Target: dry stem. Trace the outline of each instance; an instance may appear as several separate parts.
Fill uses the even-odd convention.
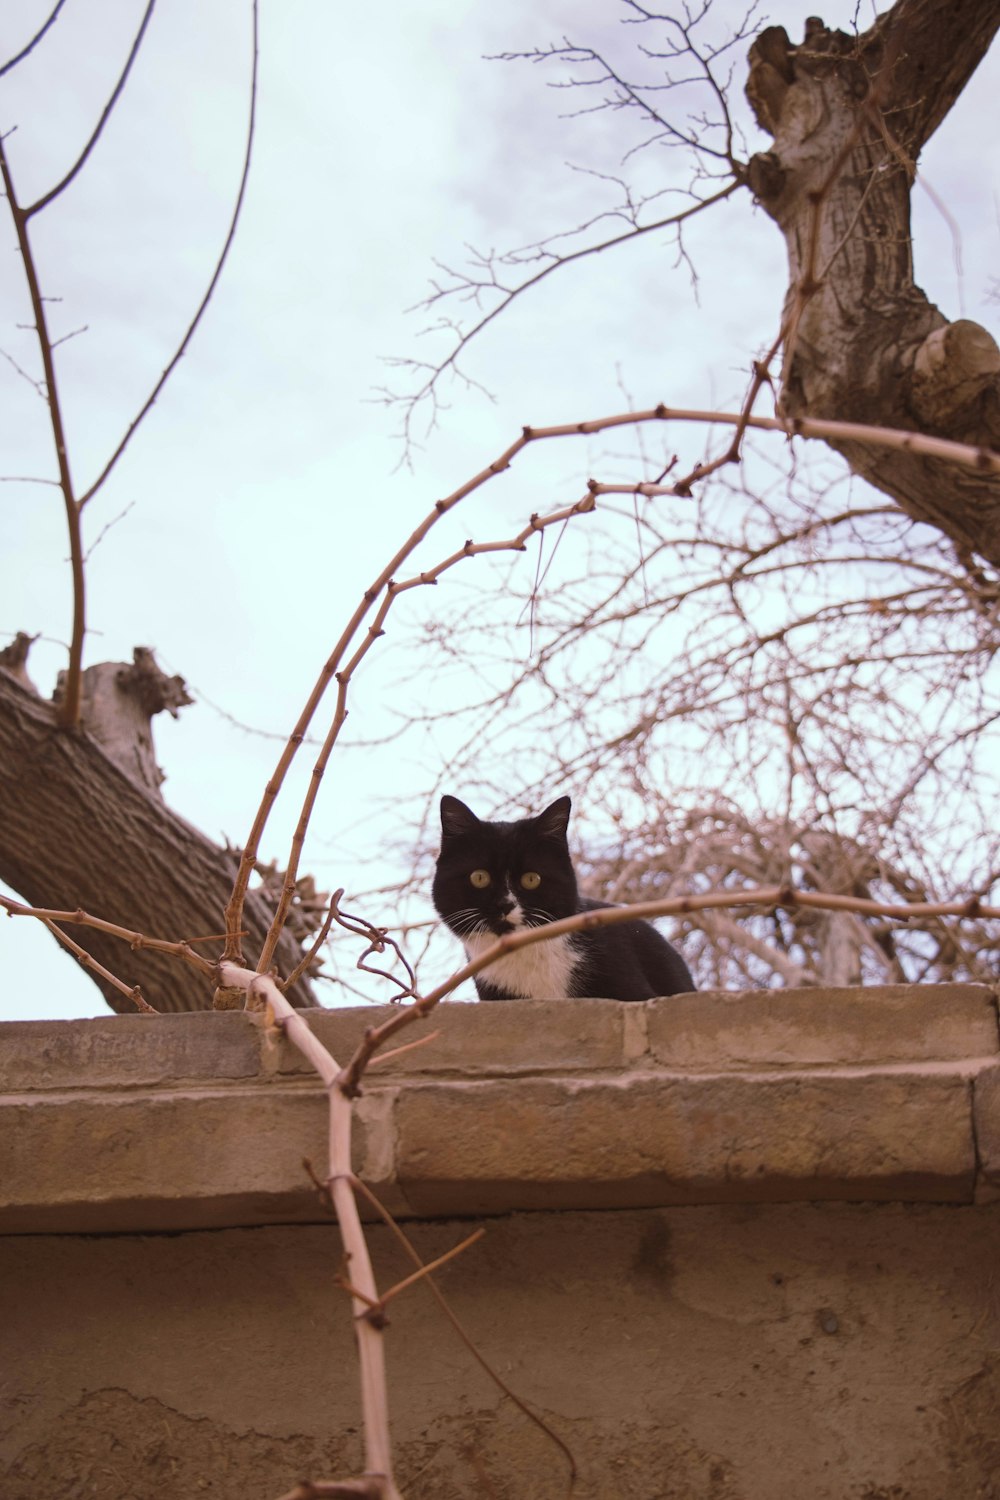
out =
[[[49,412],[54,447],[68,531],[73,585],[73,616],[68,669],[63,697],[58,710],[58,723],[64,727],[75,727],[79,721],[81,705],[81,676],[85,626],[85,591],[80,506],[74,492],[55,368],[53,343],[48,330],[43,296],[28,232],[29,212],[19,205],[2,138],[0,134],[0,171],[14,224],[29,294],[44,374],[44,393]]]
[[[968,467],[1000,473],[1000,454],[981,448],[911,432],[810,418],[756,417],[749,414],[748,402],[739,413],[669,407],[663,404],[644,411],[622,413],[577,423],[525,429],[494,462],[435,505],[366,591],[323,668],[270,779],[247,840],[226,914],[228,959],[240,957],[239,931],[243,903],[263,832],[290,765],[332,680],[337,679],[338,693],[332,722],[315,763],[293,838],[279,904],[258,963],[260,973],[269,967],[290,905],[305,836],[326,767],[347,716],[347,694],[352,675],[384,630],[385,620],[398,594],[413,588],[436,583],[440,575],[464,559],[485,552],[523,549],[530,534],[594,509],[597,494],[620,490],[591,481],[586,494],[574,504],[541,517],[536,514],[515,538],[478,544],[471,541],[436,565],[404,581],[396,582],[395,571],[410,557],[439,519],[465,498],[508,468],[529,442],[591,434],[616,428],[653,422],[678,421],[736,426],[738,438],[747,427],[799,436],[861,441],[943,459]],[[634,486],[635,492],[684,494],[706,468],[670,486]],[[359,631],[374,609],[374,618],[351,656],[347,656]],[[753,390],[755,394],[764,378],[761,371]]]
[[[359,1356],[362,1406],[365,1438],[366,1482],[373,1487],[368,1492],[384,1500],[402,1500],[392,1477],[387,1390],[382,1329],[366,1313],[380,1301],[352,1186],[351,1153],[352,1108],[350,1100],[339,1085],[340,1071],[334,1058],[280,992],[273,978],[221,959],[215,971],[219,986],[243,988],[249,999],[258,998],[316,1069],[327,1092],[329,1103],[329,1174],[326,1184],[339,1222],[350,1282],[357,1291],[352,1300]],[[367,1493],[364,1489],[344,1493]]]
[[[131,49],[118,80],[85,147],[74,164],[59,182],[24,211],[26,220],[41,211],[68,187],[85,165],[101,134],[123,91],[133,64],[142,44],[156,1],[148,0],[147,4]]]
[[[292,845],[280,903],[258,965],[262,973],[270,962],[292,897],[305,832],[325,768],[347,716],[347,693],[352,674],[383,631],[384,621],[396,597],[414,587],[435,583],[442,573],[465,558],[485,552],[524,549],[528,536],[572,515],[592,511],[595,499],[588,493],[572,506],[563,508],[545,517],[533,516],[521,533],[506,541],[479,543],[471,542],[429,570],[397,584],[394,576],[438,521],[468,495],[504,471],[534,435],[528,429],[490,465],[437,503],[396,553],[365,593],[323,668],[268,783],[245,846],[225,918],[231,935],[225,956],[234,959],[239,955],[238,929],[250,876],[255,866],[261,835],[295,754],[332,679],[338,680],[338,695],[333,721],[316,761]],[[362,626],[380,598],[381,602],[363,640],[342,669],[341,665]]]
[[[32,907],[0,895],[0,906],[6,910],[9,916],[30,916],[41,920],[47,925],[54,923],[87,926],[119,938],[134,950],[146,948],[179,958],[190,964],[208,977],[215,975],[215,965],[189,947],[187,943],[153,938],[118,924],[109,922],[78,909],[71,911],[64,911]],[[118,981],[114,981],[126,994],[132,995],[132,991]],[[101,970],[105,977],[113,980],[112,976]]]
[[[431,1275],[424,1275],[422,1279],[471,1355],[503,1394],[562,1451],[567,1461],[568,1469],[567,1500],[571,1500],[576,1485],[577,1465],[572,1451],[567,1444],[507,1383],[484,1357],[440,1290]],[[391,1214],[361,1179],[354,1178],[354,1189],[362,1195],[380,1217],[419,1271],[429,1271],[409,1238]]]
[[[130,443],[136,431],[150,411],[185,353],[215,292],[235,237],[245,197],[249,175],[255,130],[258,93],[258,33],[259,27],[258,0],[252,0],[252,36],[253,54],[251,68],[249,112],[246,142],[239,185],[229,227],[206,290],[176,350],[122,438],[97,477],[80,499],[79,504],[82,509],[102,486]]]
[[[67,674],[56,721],[63,727],[74,728],[80,723],[83,649],[86,630],[86,607],[82,519],[83,507],[99,491],[180,361],[214,293],[237,229],[248,177],[256,114],[258,55],[258,0],[253,0],[253,58],[250,94],[250,116],[241,180],[230,227],[209,284],[177,350],[101,472],[82,496],[75,495],[56,374],[54,352],[61,340],[53,340],[48,329],[44,298],[29,235],[29,222],[67,188],[87,162],[123,90],[145,35],[156,0],[148,0],[138,30],[122,71],[93,132],[73,166],[57,184],[26,208],[19,203],[4,146],[0,135],[0,173],[12,215],[28,291],[44,375],[41,389],[49,409],[53,444],[66,516],[72,573],[73,615]],[[38,41],[58,14],[59,5],[25,51],[7,66],[13,66]]]
[[[53,10],[35,34],[21,50],[0,67],[0,77],[11,71],[32,52],[58,18],[60,12],[67,0],[57,0]]]
[[[139,1012],[154,1015],[159,1013],[143,997],[139,985],[130,987],[92,957],[82,946],[77,943],[52,920],[42,917],[43,924],[61,944],[71,952],[84,967],[94,972],[115,988],[134,1004]],[[24,914],[8,911],[9,915]]]

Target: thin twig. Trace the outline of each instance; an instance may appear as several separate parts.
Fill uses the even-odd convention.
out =
[[[281,894],[258,964],[262,973],[270,965],[291,903],[305,836],[326,767],[347,716],[347,694],[352,674],[383,632],[385,620],[397,595],[415,587],[433,584],[447,570],[465,558],[487,552],[523,549],[531,533],[592,508],[601,485],[590,480],[586,497],[543,518],[535,516],[516,538],[479,544],[471,541],[436,565],[400,583],[394,576],[440,518],[467,496],[507,469],[529,442],[592,434],[620,427],[655,422],[678,421],[736,426],[738,434],[748,427],[798,436],[847,439],[925,454],[981,470],[1000,473],[1000,454],[981,448],[911,432],[809,418],[755,417],[745,408],[737,413],[660,406],[575,423],[529,428],[493,462],[432,509],[366,591],[321,672],[269,780],[245,846],[225,917],[230,934],[225,955],[234,960],[241,954],[236,935],[250,876],[255,866],[260,839],[286,775],[318,707],[332,680],[337,680],[338,691],[334,717],[312,772],[293,837]],[[688,494],[690,483],[707,471],[697,470],[670,488],[672,494]],[[374,609],[374,618],[346,664],[341,665],[366,619]]]
[[[440,1028],[427,1034],[414,1041],[388,1051],[379,1053],[373,1057],[370,1066],[377,1066],[389,1060],[393,1059],[431,1043],[441,1036]]]
[[[149,937],[139,932],[94,916],[79,909],[68,911],[32,907],[0,895],[0,906],[6,910],[9,916],[29,916],[45,922],[86,926],[118,938],[135,950],[146,949],[170,955],[188,963],[208,977],[215,976],[215,964],[196,953],[185,943]]]
[[[236,234],[248,182],[255,131],[258,91],[258,16],[259,0],[252,0],[252,31],[253,53],[251,73],[249,119],[243,165],[235,205],[227,234],[206,291],[179,345],[144,403],[129,425],[127,431],[94,481],[79,499],[81,510],[103,485],[123,454],[139,426],[152,408],[186,351],[215,292]]]
[[[283,983],[286,992],[293,987],[314,962],[321,947],[329,934],[340,897],[344,894],[342,887],[332,895],[324,919],[310,948],[296,965]],[[245,930],[236,936],[241,937],[246,935]],[[228,934],[223,934],[224,941],[228,938]]]
[[[158,1015],[154,1007],[148,1004],[142,995],[139,985],[129,987],[96,960],[53,921],[47,918],[42,918],[42,923],[62,945],[68,949],[84,967],[97,974],[127,998],[141,1013]]]
[[[744,182],[738,177],[716,193],[698,201],[678,213],[628,230],[598,243],[556,256],[540,270],[513,288],[495,287],[503,293],[502,300],[473,326],[460,336],[450,354],[434,368],[422,387],[410,397],[397,396],[388,391],[381,399],[387,404],[404,403],[407,409],[404,425],[404,436],[408,443],[411,418],[417,407],[434,392],[438,382],[448,369],[455,369],[457,361],[468,345],[508,308],[517,297],[537,286],[554,272],[577,261],[640,238],[649,233],[681,225],[695,215],[732,195]],[[409,365],[411,361],[403,360],[398,363]]]
[[[424,1279],[426,1285],[472,1356],[501,1392],[511,1400],[525,1416],[557,1446],[564,1455],[569,1466],[569,1480],[566,1500],[570,1500],[575,1490],[577,1467],[573,1453],[565,1442],[503,1379],[481,1353],[438,1287],[432,1276],[428,1275]],[[354,1177],[352,1181],[356,1192],[361,1193],[391,1231],[415,1265],[422,1270],[425,1265],[411,1241],[394,1218],[371,1190],[360,1178]]]
[[[26,383],[30,385],[43,402],[47,399],[44,381],[34,377],[26,370],[5,350],[0,349],[0,355]],[[47,482],[57,484],[56,480]]]
[[[416,976],[399,943],[388,935],[388,929],[376,927],[365,919],[336,909],[333,917],[343,929],[368,940],[369,946],[356,961],[357,969],[386,979],[400,990],[403,998],[416,995]],[[406,970],[408,982],[404,982],[388,971],[378,968],[366,962],[372,955],[384,953],[389,947]]]
[[[14,68],[30,54],[55,22],[66,0],[57,0],[55,7],[45,22],[21,51],[0,67],[0,78]]]
[[[138,31],[119,79],[100,117],[93,133],[76,162],[65,176],[49,191],[24,210],[26,220],[40,212],[69,186],[86,163],[123,91],[133,64],[141,46],[156,0],[148,0]]]
[[[64,729],[78,726],[81,709],[81,675],[85,628],[85,587],[80,512],[81,504],[75,496],[56,377],[53,347],[46,321],[45,305],[28,231],[28,215],[19,205],[1,134],[0,137],[0,169],[16,232],[29,294],[43,368],[46,398],[49,410],[53,442],[69,537],[73,593],[73,618],[68,667],[62,696],[57,713],[57,721]]]
[[[456,1257],[484,1237],[486,1230],[482,1227],[476,1230],[460,1243],[430,1262],[423,1264],[413,1273],[396,1284],[381,1296],[381,1302],[383,1306],[402,1292],[418,1282]]]

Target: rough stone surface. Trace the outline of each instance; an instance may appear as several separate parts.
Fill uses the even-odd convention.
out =
[[[462,1003],[442,1004],[428,1020],[400,1033],[390,1047],[417,1041],[430,1032],[439,1032],[437,1039],[377,1066],[371,1074],[373,1081],[400,1075],[501,1073],[505,1075],[536,1071],[600,1069],[620,1066],[623,1058],[623,1006],[611,1001],[581,1000],[570,1005],[550,1002],[519,1001],[513,1013],[507,1004],[478,1005]],[[360,1042],[366,1026],[379,1026],[399,1011],[397,1006],[374,1009],[306,1013],[312,1028],[341,1064],[346,1063]],[[283,1074],[309,1072],[309,1067],[293,1044],[282,1039],[276,1069]]]
[[[996,1055],[998,1049],[997,1000],[986,986],[948,984],[930,986],[908,985],[828,989],[805,988],[743,994],[714,992],[678,996],[646,1006],[650,1052],[662,1064],[678,1069],[759,1068],[958,1060]]]
[[[321,1090],[299,1091],[282,1097],[260,1090],[78,1097],[30,1098],[6,1106],[0,1138],[0,1229],[7,1232],[198,1228],[322,1217],[302,1161],[309,1156],[322,1176],[326,1157],[326,1099]]]
[[[37,1089],[65,1089],[171,1083],[178,1084],[190,1080],[237,1079],[257,1076],[259,1065],[258,1031],[250,1017],[193,1012],[181,1015],[102,1017],[82,1022],[60,1021],[27,1021],[0,1024],[0,1094]]]
[[[426,1261],[443,1254],[485,1213],[488,1235],[437,1275],[478,1348],[574,1452],[581,1500],[997,1500],[1000,1307],[993,1288],[1000,1198],[1000,1063],[994,997],[977,988],[693,996],[633,1007],[601,1002],[449,1007],[438,1012],[441,1038],[372,1072],[355,1107],[353,1167],[399,1217]],[[242,1014],[214,1014],[0,1027],[0,1230],[1,1329],[0,1495],[9,1500],[61,1495],[100,1500],[185,1500],[202,1493],[273,1500],[302,1478],[356,1477],[363,1469],[357,1371],[340,1238],[302,1163],[327,1171],[327,1105],[323,1090],[281,1039]],[[565,1454],[492,1385],[419,1285],[389,1303],[388,1356],[394,1451],[405,1500],[563,1500],[569,1479]],[[341,1062],[380,1013],[367,1009],[311,1018]],[[390,1289],[412,1270],[392,1235],[378,1223],[367,1230],[379,1286]]]
[[[1000,1200],[1000,1062],[977,1075],[974,1086],[974,1128],[980,1171],[977,1195],[982,1201]]]
[[[536,1080],[427,1086],[401,1091],[396,1110],[398,1179],[416,1213],[501,1212],[517,1207],[609,1207],[801,1198],[970,1200],[975,1176],[970,1087],[962,1077],[920,1073],[867,1074],[839,1076],[692,1077],[629,1075],[612,1080]]]
[[[994,1285],[1000,1209],[796,1204],[512,1216],[487,1222],[487,1237],[439,1272],[439,1284],[481,1352],[571,1448],[579,1469],[575,1500],[988,1500],[1000,1474],[1000,1310]],[[6,1500],[59,1496],[116,1500],[190,1500],[196,1495],[273,1500],[304,1478],[344,1478],[361,1472],[360,1415],[350,1310],[334,1282],[342,1253],[334,1228],[288,1226],[182,1235],[0,1238],[0,1319],[4,1349],[4,1401],[0,1406],[0,1492]],[[423,1290],[415,1287],[394,1302],[386,1341],[397,1477],[406,1500],[566,1500],[565,1456],[488,1380]],[[408,1229],[424,1259],[439,1255],[468,1235],[470,1224],[445,1221]],[[369,1234],[379,1284],[390,1286],[410,1269],[388,1232],[376,1227]]]
[[[1000,1067],[995,999],[983,986],[897,987],[883,989],[684,996],[632,1006],[603,1001],[444,1006],[432,1020],[441,1036],[370,1071],[355,1112],[353,1167],[398,1216],[798,1199],[966,1201],[1000,1192],[993,1070]],[[327,1158],[325,1098],[318,1082],[286,1038],[240,1013],[207,1013],[69,1023],[16,1023],[0,1028],[0,1232],[172,1230],[319,1220],[324,1212],[302,1166],[305,1157],[322,1178]],[[393,1012],[364,1009],[309,1015],[310,1025],[344,1062],[369,1026]],[[975,1088],[982,1170],[977,1181],[971,1089]]]

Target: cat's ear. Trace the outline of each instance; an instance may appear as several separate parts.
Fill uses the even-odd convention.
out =
[[[443,795],[440,805],[442,832],[444,838],[454,837],[470,833],[479,827],[480,821],[472,811],[460,800],[450,795]]]
[[[571,807],[571,800],[569,796],[563,796],[555,801],[535,818],[537,830],[541,836],[565,839]]]

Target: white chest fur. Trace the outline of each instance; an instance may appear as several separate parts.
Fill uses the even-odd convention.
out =
[[[480,972],[483,978],[509,992],[526,999],[569,999],[570,980],[580,958],[570,943],[570,938],[565,935],[549,941],[535,943],[504,956]],[[469,959],[475,959],[497,941],[491,934],[475,934],[463,940]]]

